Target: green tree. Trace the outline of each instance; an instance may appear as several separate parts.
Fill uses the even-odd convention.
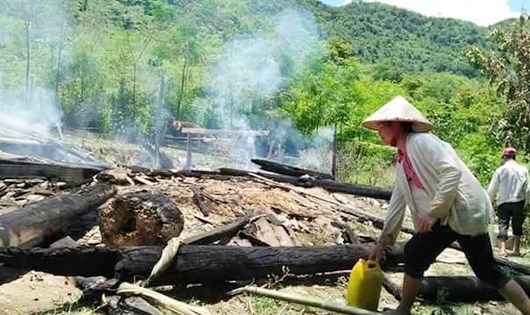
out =
[[[26,104],[31,104],[35,87],[52,87],[56,93],[60,79],[60,70],[62,66],[62,57],[66,42],[69,29],[67,14],[70,12],[64,0],[41,1],[37,2],[28,0],[5,0],[0,10],[0,14],[5,17],[0,28],[4,41],[3,45],[6,50],[3,72],[7,73],[11,72],[13,76],[18,78],[9,83],[17,85],[16,81],[23,82],[24,90],[24,96]],[[56,60],[52,64],[50,60]]]
[[[492,31],[491,36],[497,45],[497,50],[489,51],[474,47],[466,51],[466,56],[472,64],[484,74],[500,95],[504,96],[507,105],[503,112],[503,116],[497,124],[499,131],[497,138],[504,143],[529,151],[530,147],[530,52],[530,36],[529,19],[526,15],[522,15],[517,22],[515,22],[510,30],[505,30],[498,28]]]
[[[353,90],[355,82],[359,79],[360,73],[358,62],[346,53],[350,48],[339,42],[331,42],[329,46],[330,50],[327,57],[314,60],[310,68],[300,74],[298,78],[294,80],[286,94],[288,98],[284,108],[293,119],[298,129],[308,134],[321,127],[336,126],[339,134],[350,118],[353,107],[356,105]]]

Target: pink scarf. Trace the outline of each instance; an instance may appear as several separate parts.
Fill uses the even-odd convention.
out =
[[[399,148],[398,150],[398,154],[397,159],[398,159],[398,163],[402,163],[405,174],[408,180],[412,181],[413,185],[414,185],[418,188],[422,189],[423,187],[422,183],[416,173],[412,166],[411,162],[407,154],[406,147],[407,146],[403,146],[403,148]]]

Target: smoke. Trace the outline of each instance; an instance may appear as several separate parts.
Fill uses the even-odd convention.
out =
[[[332,169],[333,151],[333,142],[335,131],[332,127],[318,129],[313,138],[308,138],[308,144],[300,152],[300,161],[299,166],[307,169],[331,173]]]
[[[0,126],[11,129],[17,129],[21,131],[25,130],[47,135],[52,128],[57,128],[61,123],[62,113],[54,101],[53,93],[48,90],[41,88],[35,88],[33,92],[33,96],[30,102],[28,102],[18,94],[11,91],[4,90],[0,90],[0,110],[2,113],[0,121]]]
[[[209,86],[209,97],[217,108],[223,120],[223,127],[236,127],[243,128],[247,126],[244,118],[237,109],[248,109],[252,97],[267,97],[279,91],[288,81],[293,74],[288,71],[288,62],[292,61],[296,65],[300,65],[306,62],[309,55],[321,48],[316,25],[313,16],[305,12],[287,10],[273,18],[273,33],[255,33],[247,35],[236,36],[225,44],[223,57],[212,68],[206,82]]]
[[[271,19],[272,25],[272,32],[256,32],[249,34],[235,36],[226,43],[223,54],[218,62],[212,67],[206,80],[207,88],[207,98],[213,105],[217,120],[218,127],[224,129],[232,129],[251,130],[246,114],[253,113],[255,100],[267,98],[278,92],[288,84],[290,79],[295,75],[295,71],[307,63],[309,56],[319,53],[323,48],[314,18],[310,13],[292,9],[288,9],[278,14]],[[231,151],[235,158],[243,162],[243,168],[253,168],[250,159],[256,156],[256,145],[254,137],[250,136],[239,140],[236,147]],[[271,131],[273,137],[287,138],[289,133],[297,133],[290,123],[278,123],[277,126],[285,126],[284,130],[278,130]],[[202,104],[205,100],[196,100]]]
[[[66,153],[58,147],[35,145],[35,141],[43,143],[42,138],[54,136],[62,138],[61,125],[63,114],[57,103],[56,87],[55,83],[58,78],[58,68],[59,50],[64,55],[66,49],[62,44],[66,41],[67,37],[66,31],[68,23],[64,0],[37,1],[27,0],[3,0],[0,9],[0,65],[0,110],[2,114],[0,118],[0,136],[6,140],[0,143],[0,150],[17,155],[39,156],[49,159],[63,162],[94,162],[93,160],[83,157],[81,161],[74,155]]]
[[[45,80],[50,78],[55,71],[43,66],[49,64],[49,60],[57,59],[58,45],[64,35],[64,27],[68,24],[64,2],[59,0],[43,2],[28,0],[17,1],[5,0],[0,10],[0,17],[4,21],[0,27],[0,56],[2,60],[2,66],[0,70],[0,108],[2,115],[0,126],[12,128],[18,127],[40,133],[45,134],[51,129],[61,125],[62,112],[56,101],[55,93],[53,88],[49,88],[50,82]]]
[[[291,120],[285,119],[278,122],[269,135],[270,143],[265,152],[262,152],[267,158],[278,162],[292,165],[311,170],[327,173],[331,173],[332,166],[333,150],[334,128],[330,127],[320,128],[312,135],[305,135],[298,131]]]

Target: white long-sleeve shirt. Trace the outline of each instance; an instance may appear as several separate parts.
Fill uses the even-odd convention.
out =
[[[496,169],[488,186],[488,193],[492,202],[496,200],[497,205],[522,201],[528,202],[529,197],[528,172],[527,168],[511,159],[506,161],[503,165]]]
[[[397,164],[393,193],[389,205],[380,241],[389,244],[393,244],[399,234],[407,206],[410,210],[416,231],[419,214],[424,213],[441,220],[441,224],[450,226],[455,232],[465,235],[478,235],[487,232],[488,225],[492,222],[493,209],[487,193],[480,183],[458,156],[452,147],[431,133],[410,133],[406,142],[406,150],[414,170],[423,184],[423,188],[418,188],[413,185],[409,184],[401,164]]]

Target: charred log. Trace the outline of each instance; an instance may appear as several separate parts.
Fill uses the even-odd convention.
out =
[[[275,162],[268,160],[260,159],[254,158],[256,159],[251,159],[252,162],[260,166],[263,170],[284,175],[293,176],[295,177],[308,176],[318,179],[328,179],[333,180],[335,179],[333,175],[304,169],[283,164]]]
[[[250,220],[249,216],[242,219],[233,223],[221,226],[210,231],[205,232],[200,234],[189,237],[182,241],[182,243],[190,245],[204,245],[213,243],[222,239],[234,237]]]
[[[396,285],[387,275],[384,275],[383,280],[383,286],[387,292],[393,296],[396,300],[400,301],[402,297],[402,291],[400,287],[401,286]]]
[[[423,278],[422,286],[419,297],[425,300],[435,302],[439,301],[462,302],[474,302],[481,301],[502,300],[504,299],[496,289],[475,277],[462,276],[456,277],[438,277],[432,276]],[[514,280],[519,283],[527,294],[530,294],[530,276],[514,276]]]
[[[513,274],[520,275],[530,275],[530,267],[513,261],[511,261],[505,258],[495,257],[496,262],[501,265],[509,269]],[[449,247],[457,250],[462,251],[462,249],[459,244],[456,242]]]
[[[116,198],[106,208],[101,211],[99,225],[103,243],[110,245],[124,246],[157,245],[161,245],[166,244],[168,240],[179,235],[182,231],[184,226],[184,217],[170,197],[161,193],[154,193],[142,190],[143,191],[134,192],[123,195]]]
[[[0,178],[41,178],[43,177],[52,180],[63,181],[77,185],[90,181],[94,175],[95,175],[104,169],[103,168],[88,166],[82,166],[62,164],[55,162],[47,163],[27,162],[7,160],[2,160],[0,163]]]
[[[392,192],[391,190],[377,187],[360,185],[356,185],[334,181],[332,180],[322,179],[302,178],[284,175],[259,172],[252,172],[241,170],[226,168],[220,168],[219,171],[221,175],[240,176],[248,176],[249,173],[253,173],[269,179],[307,188],[316,187],[321,187],[331,192],[337,192],[379,199],[389,200]]]
[[[373,245],[351,245],[350,246],[294,247],[249,247],[227,246],[202,246],[182,245],[173,263],[153,284],[199,283],[209,283],[213,281],[236,280],[246,280],[264,278],[271,274],[282,274],[287,271],[293,275],[311,274],[351,269],[354,263],[360,258],[367,258]],[[42,249],[0,248],[0,262],[6,265],[46,272],[59,275],[102,276],[128,281],[146,278],[161,255],[162,247],[156,246],[139,246],[141,247],[66,248]],[[387,255],[381,267],[386,268],[394,267],[403,260],[402,247],[395,247]]]
[[[36,246],[40,244],[47,238],[64,229],[79,217],[100,206],[116,193],[115,187],[104,184],[97,184],[99,185],[90,186],[70,195],[66,195],[54,197],[38,202],[29,205],[25,207],[0,216],[0,247],[14,246],[27,247]]]
[[[505,258],[501,258],[497,257],[494,259],[500,264],[508,268],[516,273],[523,275],[530,275],[530,267],[513,261],[511,261]]]
[[[361,212],[354,209],[350,207],[342,206],[338,209],[343,213],[348,214],[354,217],[357,221],[362,223],[367,222],[371,222],[373,226],[379,229],[383,229],[384,225],[384,219]],[[409,234],[414,234],[415,232],[413,228],[405,226],[401,226],[401,231]]]
[[[210,207],[203,201],[203,194],[200,188],[198,187],[190,187],[193,193],[193,198],[197,206],[201,212],[204,216],[208,216],[211,211]]]

